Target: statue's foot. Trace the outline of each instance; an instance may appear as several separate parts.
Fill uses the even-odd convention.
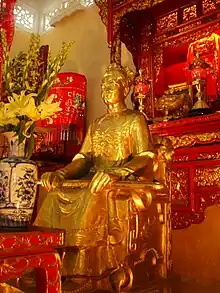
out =
[[[110,219],[109,224],[109,237],[110,243],[114,245],[114,244],[118,244],[122,242],[124,235],[123,230],[120,225],[118,219]]]

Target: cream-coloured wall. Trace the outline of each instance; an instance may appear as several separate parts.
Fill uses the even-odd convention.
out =
[[[55,28],[42,36],[42,42],[51,46],[52,52],[57,53],[62,41],[74,40],[75,42],[65,65],[62,71],[72,71],[84,74],[87,78],[88,83],[87,96],[87,121],[89,125],[93,119],[94,119],[101,115],[105,112],[105,106],[100,97],[100,85],[101,79],[109,62],[109,51],[106,39],[106,29],[101,21],[96,5],[91,8],[88,8],[82,11],[78,11],[56,24]],[[123,64],[132,64],[132,59],[127,50],[123,46]]]
[[[30,33],[21,30],[15,29],[15,32],[13,41],[11,49],[11,55],[14,56],[20,52],[21,51],[27,51],[28,45],[29,43]]]

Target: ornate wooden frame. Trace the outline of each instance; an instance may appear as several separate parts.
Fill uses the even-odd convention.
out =
[[[188,118],[176,121],[167,122],[151,125],[151,130],[153,134],[161,135],[170,139],[174,148],[175,152],[174,160],[172,166],[171,179],[172,213],[172,228],[177,229],[185,228],[193,224],[200,224],[205,218],[204,213],[205,209],[209,206],[220,203],[220,125],[220,113],[215,114],[193,118]]]
[[[121,61],[120,51],[114,48],[120,45],[120,40],[123,40],[132,54],[135,65],[137,69],[149,67],[148,71],[143,72],[144,77],[151,80],[151,90],[148,95],[146,101],[147,116],[153,118],[155,109],[153,98],[153,88],[163,61],[163,49],[169,46],[179,46],[183,44],[188,44],[202,38],[208,37],[217,30],[220,29],[220,0],[213,1],[209,0],[195,0],[195,1],[183,0],[175,1],[168,0],[95,0],[100,9],[100,14],[103,21],[106,24],[108,33],[108,43],[111,48],[112,55],[118,55],[116,59]],[[173,185],[172,222],[175,229],[187,227],[193,223],[200,223],[204,218],[204,211],[207,206],[214,204],[219,203],[220,187],[216,182],[214,173],[219,174],[220,159],[218,150],[220,141],[220,129],[219,125],[220,117],[220,113],[198,118],[190,118],[178,121],[160,123],[156,125],[151,125],[152,133],[167,136],[172,142],[175,149],[175,160],[173,164],[173,184],[175,183],[175,177],[179,180],[185,178],[185,181],[181,183],[181,188],[187,188],[183,186],[188,184],[186,193],[188,203],[179,204],[174,197],[178,197],[178,188]],[[135,29],[126,30],[126,26],[131,27],[135,18],[130,15],[136,15],[136,21],[140,20],[140,13],[146,13],[145,19],[150,19],[150,15],[149,10],[154,18],[152,22],[143,26],[139,32],[139,38],[134,38]],[[204,173],[209,178],[209,182],[198,183],[197,177],[203,178]],[[148,34],[146,30],[153,30],[153,34]],[[119,35],[122,29],[124,29],[123,34]],[[207,185],[210,181],[213,185]],[[115,39],[119,40],[116,45]],[[129,33],[133,34],[131,37]]]

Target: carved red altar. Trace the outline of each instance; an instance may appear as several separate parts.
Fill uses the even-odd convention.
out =
[[[36,276],[36,282],[37,292],[42,293],[57,293],[61,292],[61,285],[60,266],[61,262],[58,253],[56,252],[56,248],[62,248],[64,244],[64,231],[55,229],[44,229],[37,227],[32,227],[24,231],[2,230],[0,234],[0,283],[5,282],[11,278],[20,278],[25,273],[35,270]]]
[[[99,7],[102,20],[106,25],[108,42],[111,49],[111,61],[121,62],[120,42],[124,43],[132,55],[137,71],[141,69],[145,80],[151,85],[145,100],[145,111],[148,118],[155,121],[162,115],[157,105],[159,97],[175,84],[189,85],[192,79],[189,68],[193,61],[195,50],[199,51],[200,55],[211,69],[207,73],[207,104],[215,111],[214,103],[219,102],[218,97],[220,93],[219,88],[219,72],[220,8],[220,0],[214,0],[175,0],[95,0]],[[207,206],[220,202],[220,113],[191,118],[185,118],[174,121],[161,122],[151,125],[152,133],[169,137],[175,150],[175,155],[172,167],[172,216],[174,229],[184,228],[194,223],[200,223],[204,218],[204,211]]]
[[[153,134],[159,134],[170,139],[175,150],[174,162],[173,162],[171,175],[172,197],[172,225],[174,229],[185,228],[190,225],[201,223],[204,218],[204,211],[206,207],[220,202],[220,113],[193,118],[187,118],[176,121],[165,122],[151,125],[151,130]]]

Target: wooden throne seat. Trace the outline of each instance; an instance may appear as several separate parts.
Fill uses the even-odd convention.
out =
[[[116,245],[111,243],[110,237],[107,242],[115,251],[118,262],[120,263],[119,268],[102,277],[96,282],[92,282],[93,286],[91,289],[106,289],[104,280],[108,277],[114,292],[121,292],[119,288],[128,289],[132,287],[145,286],[146,282],[146,276],[150,278],[167,278],[171,267],[170,255],[171,249],[171,223],[170,219],[171,207],[171,197],[169,183],[169,162],[172,155],[169,140],[156,136],[153,137],[156,153],[156,158],[154,163],[155,177],[155,181],[151,183],[145,180],[117,182],[113,183],[107,190],[107,196],[111,193],[115,197],[117,213],[117,217],[124,232],[122,241]],[[68,180],[63,183],[62,188],[70,189],[87,187],[91,181],[85,180]],[[82,247],[75,247],[79,251]]]

